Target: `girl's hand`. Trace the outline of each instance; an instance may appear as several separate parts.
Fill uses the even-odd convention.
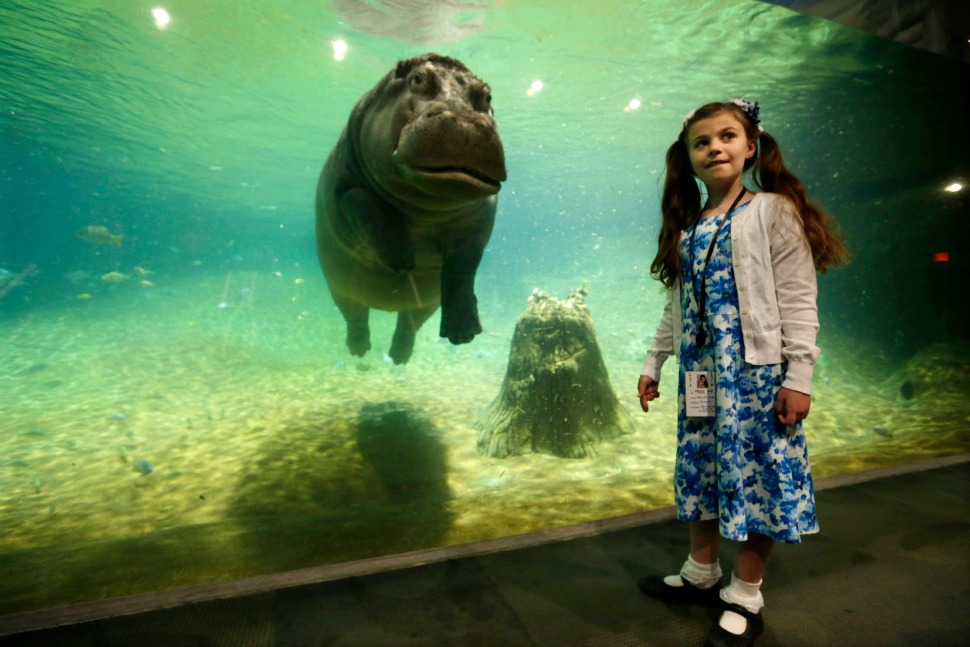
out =
[[[788,426],[792,426],[805,419],[808,414],[811,402],[811,397],[809,395],[783,387],[780,390],[775,404],[775,408],[779,422]]]
[[[641,406],[644,412],[649,411],[648,402],[649,402],[660,396],[658,388],[659,383],[649,376],[643,375],[639,377],[638,388],[638,393]]]

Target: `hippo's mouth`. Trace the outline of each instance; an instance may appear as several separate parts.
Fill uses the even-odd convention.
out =
[[[404,181],[422,194],[465,201],[477,199],[497,194],[506,178],[503,150],[497,140],[483,142],[468,142],[460,151],[447,142],[428,137],[418,137],[418,131],[407,130],[411,136],[404,138],[392,155],[392,161],[397,164]]]
[[[463,181],[472,184],[480,185],[484,188],[493,190],[497,192],[500,189],[501,181],[487,175],[479,170],[462,166],[435,166],[433,167],[411,167],[410,169],[413,173],[450,181],[462,182]]]

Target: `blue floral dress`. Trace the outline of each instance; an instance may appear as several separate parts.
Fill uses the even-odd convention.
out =
[[[700,219],[694,239],[693,268],[688,250],[691,243],[690,228],[682,239],[680,250],[683,277],[681,295],[683,322],[679,383],[678,444],[675,472],[675,496],[680,520],[693,521],[718,518],[721,536],[743,542],[751,531],[785,542],[799,543],[801,534],[818,532],[812,480],[802,423],[790,428],[778,422],[773,407],[784,377],[785,365],[752,365],[745,362],[736,283],[731,262],[731,219],[748,205],[742,204],[731,213]],[[712,418],[687,418],[684,388],[686,370],[712,371],[715,377],[716,415]],[[707,344],[699,349],[694,341],[698,331],[699,309],[695,296],[701,288],[701,274],[713,234],[723,218],[728,218],[717,239],[707,271],[706,290]]]

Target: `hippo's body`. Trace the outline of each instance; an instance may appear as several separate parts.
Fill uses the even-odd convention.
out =
[[[491,111],[489,88],[457,60],[429,54],[403,61],[358,101],[318,180],[316,199],[317,246],[320,263],[333,297],[347,324],[347,345],[352,354],[362,356],[371,347],[368,320],[369,308],[399,312],[389,355],[397,364],[408,362],[418,328],[441,306],[440,335],[455,344],[470,342],[481,331],[474,288],[475,275],[493,226],[500,183],[506,179],[503,149]]]

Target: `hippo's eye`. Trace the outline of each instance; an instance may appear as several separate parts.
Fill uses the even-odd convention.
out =
[[[435,74],[430,70],[425,69],[414,72],[410,80],[410,91],[428,96],[433,95],[437,90],[437,82]]]
[[[488,112],[491,108],[491,102],[492,98],[489,86],[479,83],[470,88],[470,97],[473,107],[480,112]]]

